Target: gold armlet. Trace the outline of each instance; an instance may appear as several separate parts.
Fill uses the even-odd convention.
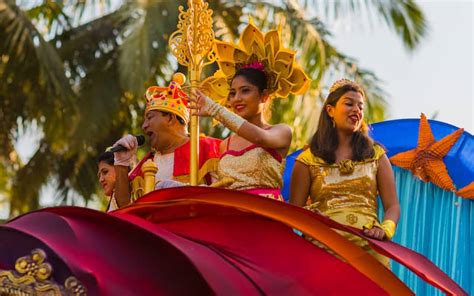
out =
[[[227,110],[225,107],[218,104],[213,101],[212,101],[211,105],[208,110],[209,112],[214,118],[215,119],[220,122],[226,127],[232,131],[236,133],[237,133],[239,129],[245,121],[243,118]]]

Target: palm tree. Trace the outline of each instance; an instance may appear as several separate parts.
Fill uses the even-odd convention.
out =
[[[57,1],[38,0],[30,1],[0,0],[0,107],[0,198],[3,190],[9,198],[13,216],[39,207],[39,193],[44,184],[53,181],[63,202],[72,195],[79,195],[87,201],[95,194],[97,187],[95,157],[125,132],[139,132],[143,105],[142,94],[146,86],[153,84],[164,84],[179,67],[167,49],[167,39],[176,28],[179,5],[186,5],[184,0],[174,2],[153,0],[113,2],[107,0]],[[289,42],[291,47],[300,49],[299,59],[314,80],[310,91],[302,99],[293,97],[284,101],[275,101],[273,114],[276,121],[295,123],[295,148],[303,145],[315,125],[314,110],[320,107],[322,85],[337,73],[341,73],[362,83],[366,88],[370,99],[367,116],[372,120],[383,120],[385,107],[384,93],[375,74],[358,66],[357,61],[338,51],[330,42],[331,33],[317,13],[326,13],[337,21],[349,14],[364,14],[381,16],[384,23],[398,35],[409,51],[415,49],[427,31],[423,14],[413,0],[383,1],[321,1],[314,16],[306,17],[314,1],[283,0],[270,2],[213,0],[209,3],[214,12],[216,37],[220,39],[237,40],[240,27],[248,18],[244,16],[251,13],[257,25],[265,30],[283,22],[285,32],[292,32]],[[22,134],[17,131],[37,126],[37,131],[42,134],[34,155],[24,163],[19,158],[15,144]],[[226,132],[220,127],[212,128],[208,121],[203,121],[203,129],[212,135],[219,136]],[[91,19],[91,12],[103,11],[98,17]]]

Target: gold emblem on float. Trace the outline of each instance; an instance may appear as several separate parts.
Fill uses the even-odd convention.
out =
[[[63,286],[50,279],[53,273],[53,268],[46,260],[46,253],[40,249],[34,249],[30,255],[21,257],[16,260],[15,270],[0,270],[0,295],[46,295],[50,296],[61,295],[87,295],[86,288],[73,276],[68,277]]]

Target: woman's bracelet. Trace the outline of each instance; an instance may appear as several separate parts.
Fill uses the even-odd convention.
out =
[[[215,119],[220,122],[229,129],[234,132],[237,133],[240,128],[245,121],[246,120],[239,116],[234,113],[229,111],[223,106],[215,102],[207,96],[204,96],[205,101],[206,99],[207,113],[209,114]]]

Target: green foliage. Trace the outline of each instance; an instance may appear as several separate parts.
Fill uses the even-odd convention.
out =
[[[53,1],[44,0],[28,1],[0,0],[0,117],[0,196],[8,195],[12,216],[37,208],[39,204],[39,193],[44,184],[54,179],[60,200],[70,200],[69,195],[79,195],[87,201],[96,196],[98,185],[96,174],[96,156],[125,133],[140,133],[144,105],[143,94],[146,87],[156,84],[164,85],[176,70],[184,71],[168,51],[168,37],[175,31],[178,18],[178,5],[185,5],[185,0],[171,1],[123,1],[115,8],[109,0]],[[375,74],[359,66],[357,61],[338,51],[330,42],[331,32],[317,15],[308,17],[309,1],[239,1],[216,0],[208,2],[214,11],[214,27],[217,38],[236,41],[249,13],[265,32],[280,23],[289,47],[298,49],[298,59],[313,79],[312,87],[305,95],[284,100],[274,100],[272,121],[290,123],[294,131],[293,148],[301,147],[315,130],[326,84],[343,75],[353,79],[365,86],[369,97],[367,116],[370,121],[384,120],[385,96]],[[426,32],[425,20],[421,11],[412,0],[384,1],[318,1],[317,5],[335,20],[365,12],[370,15],[377,15],[401,40],[408,50],[414,50]],[[37,124],[43,135],[32,158],[23,162],[16,155],[15,144],[19,138],[18,128]],[[228,131],[219,126],[213,127],[210,120],[202,119],[202,132],[218,137],[226,136]],[[210,75],[216,68],[211,66],[206,69],[205,75]],[[103,11],[95,18],[91,19],[91,12]]]

